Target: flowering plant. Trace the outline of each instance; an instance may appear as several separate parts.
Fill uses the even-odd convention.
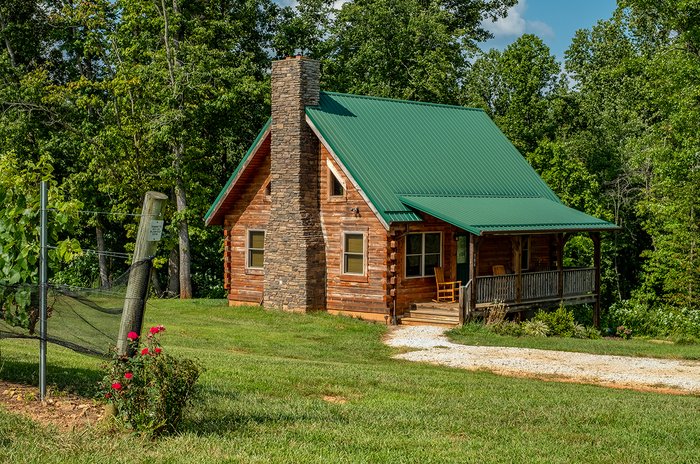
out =
[[[201,371],[200,367],[192,360],[174,357],[160,347],[160,336],[166,329],[162,326],[155,326],[150,329],[143,348],[139,350],[139,336],[134,331],[128,334],[132,356],[119,356],[116,351],[107,367],[107,373],[102,382],[102,386],[105,398],[113,405],[116,418],[129,426],[135,431],[148,432],[155,434],[174,431],[182,418],[182,412],[191,400],[195,385]]]

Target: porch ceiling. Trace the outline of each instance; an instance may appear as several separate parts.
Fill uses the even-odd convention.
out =
[[[404,195],[399,198],[405,205],[435,217],[477,235],[505,233],[539,232],[589,230],[607,230],[618,229],[616,225],[581,212],[549,199],[532,197],[491,197]]]

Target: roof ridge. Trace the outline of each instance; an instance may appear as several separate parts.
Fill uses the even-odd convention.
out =
[[[365,99],[385,101],[408,104],[413,104],[417,105],[447,108],[479,112],[486,113],[482,108],[467,107],[456,105],[445,104],[401,99],[363,95],[326,91],[320,91],[321,94],[344,96],[345,97]]]

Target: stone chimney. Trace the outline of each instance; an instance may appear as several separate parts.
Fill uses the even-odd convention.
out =
[[[318,61],[296,56],[273,62],[271,79],[272,95],[271,160],[271,215],[265,238],[264,271],[264,307],[294,311],[304,311],[325,309],[325,281],[326,277],[325,248],[320,218],[320,181],[319,177],[320,151],[319,141],[305,121],[305,107],[319,105],[319,91],[320,66]]]

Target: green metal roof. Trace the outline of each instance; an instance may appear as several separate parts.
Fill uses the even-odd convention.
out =
[[[540,197],[559,202],[557,197],[492,121],[482,110],[452,106],[325,92],[321,92],[319,107],[306,107],[307,116],[386,222],[405,221],[419,221],[420,217],[401,201],[400,196],[407,194],[434,195]]]
[[[556,201],[544,198],[528,197],[475,197],[453,196],[407,196],[400,197],[404,204],[475,234],[517,232],[580,230],[596,230],[617,229],[615,225],[568,207]]]
[[[212,222],[213,217],[219,209],[221,204],[227,195],[230,189],[235,182],[241,172],[248,163],[247,162],[271,126],[272,119],[269,118],[246,153],[243,157],[223,188],[205,215],[205,224],[208,225]]]
[[[426,213],[476,234],[489,233],[564,230],[592,230],[615,229],[614,225],[562,205],[558,198],[487,115],[482,110],[453,106],[326,92],[321,92],[319,106],[305,108],[307,117],[322,138],[360,188],[385,223],[423,220],[417,211]],[[271,127],[269,119],[205,216],[206,224],[215,223],[230,191],[258,145]]]

